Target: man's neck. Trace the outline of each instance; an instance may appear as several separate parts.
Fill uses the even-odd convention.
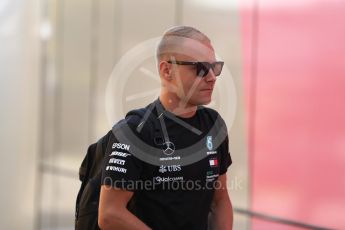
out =
[[[181,100],[175,95],[169,95],[166,93],[161,93],[160,97],[159,98],[162,104],[166,110],[176,115],[177,116],[184,118],[189,118],[195,115],[197,108],[197,106],[196,105],[192,105]]]

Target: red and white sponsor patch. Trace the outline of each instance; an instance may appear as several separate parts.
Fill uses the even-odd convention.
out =
[[[218,165],[218,159],[214,158],[216,159],[210,159],[209,162],[210,166],[213,167],[217,167]]]

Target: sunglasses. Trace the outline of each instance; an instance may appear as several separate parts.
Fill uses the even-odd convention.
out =
[[[169,59],[168,63],[180,65],[192,65],[196,66],[196,75],[200,77],[204,77],[208,74],[210,69],[212,69],[212,70],[215,75],[215,76],[219,76],[221,73],[224,63],[225,62],[219,61],[213,63],[205,62],[198,62],[180,61],[170,61]]]

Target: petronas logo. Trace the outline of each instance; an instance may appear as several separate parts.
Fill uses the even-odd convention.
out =
[[[212,136],[207,136],[206,147],[207,145],[208,150],[211,150],[209,151],[213,150],[213,147]]]

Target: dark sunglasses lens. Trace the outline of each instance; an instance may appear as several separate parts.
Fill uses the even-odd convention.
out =
[[[217,62],[213,64],[213,68],[212,68],[215,75],[215,76],[219,76],[221,74],[223,65],[223,62]]]
[[[211,64],[207,62],[200,62],[196,63],[197,76],[202,77],[206,77],[209,72],[209,71],[212,67],[212,70],[215,75],[215,76],[219,76],[221,74],[224,62],[216,62],[212,64]]]
[[[201,77],[205,77],[208,74],[209,70],[211,67],[209,64],[209,63],[198,62],[197,65],[197,76]]]

